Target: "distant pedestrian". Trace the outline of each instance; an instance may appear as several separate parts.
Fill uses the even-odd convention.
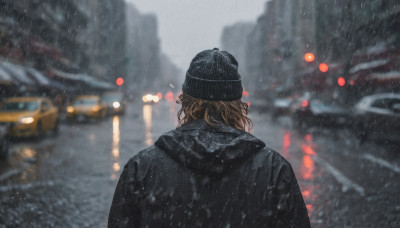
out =
[[[178,113],[179,127],[162,135],[153,146],[141,151],[126,164],[118,182],[110,211],[108,223],[108,227],[286,227],[310,227],[309,217],[298,184],[291,166],[281,155],[269,148],[260,140],[245,131],[252,126],[251,120],[247,117],[248,107],[241,99],[243,89],[236,59],[230,53],[215,49],[202,51],[194,57],[186,74],[185,82],[182,87],[183,93],[177,101],[182,107]]]

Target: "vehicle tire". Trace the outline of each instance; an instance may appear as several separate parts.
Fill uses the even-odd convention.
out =
[[[1,140],[0,145],[0,158],[6,158],[8,156],[9,150],[9,141],[7,136],[6,136]]]

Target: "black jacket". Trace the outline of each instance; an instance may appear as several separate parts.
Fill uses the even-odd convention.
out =
[[[284,158],[274,151],[266,147],[262,141],[247,133],[224,125],[219,125],[214,128],[208,125],[202,120],[196,120],[164,134],[156,141],[155,145],[140,152],[127,163],[120,177],[115,193],[110,211],[108,223],[108,227],[286,227],[310,227],[307,211],[301,193],[291,166]]]

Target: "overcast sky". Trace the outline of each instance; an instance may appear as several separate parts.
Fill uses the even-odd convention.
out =
[[[220,40],[222,29],[225,25],[230,25],[240,21],[256,21],[257,17],[261,14],[264,8],[264,3],[268,0],[125,0],[133,3],[141,13],[155,13],[158,19],[159,31],[159,36],[163,52],[180,68],[185,71],[193,57],[202,50],[220,46]]]

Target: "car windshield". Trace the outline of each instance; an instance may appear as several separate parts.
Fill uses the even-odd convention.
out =
[[[33,101],[31,102],[8,102],[4,104],[3,105],[0,110],[0,111],[4,112],[13,111],[32,111],[37,110],[38,106],[38,102],[37,101]]]
[[[288,107],[292,102],[292,100],[290,99],[277,99],[274,101],[274,105],[278,107]]]
[[[106,102],[120,101],[124,98],[123,97],[122,95],[106,95],[102,97],[102,100]]]
[[[97,104],[97,100],[95,99],[80,99],[76,100],[73,104],[73,105],[80,106],[96,105]]]
[[[327,111],[336,111],[340,110],[339,106],[336,105],[331,103],[318,100],[313,100],[315,101],[311,101],[311,108],[316,109],[314,110]]]

